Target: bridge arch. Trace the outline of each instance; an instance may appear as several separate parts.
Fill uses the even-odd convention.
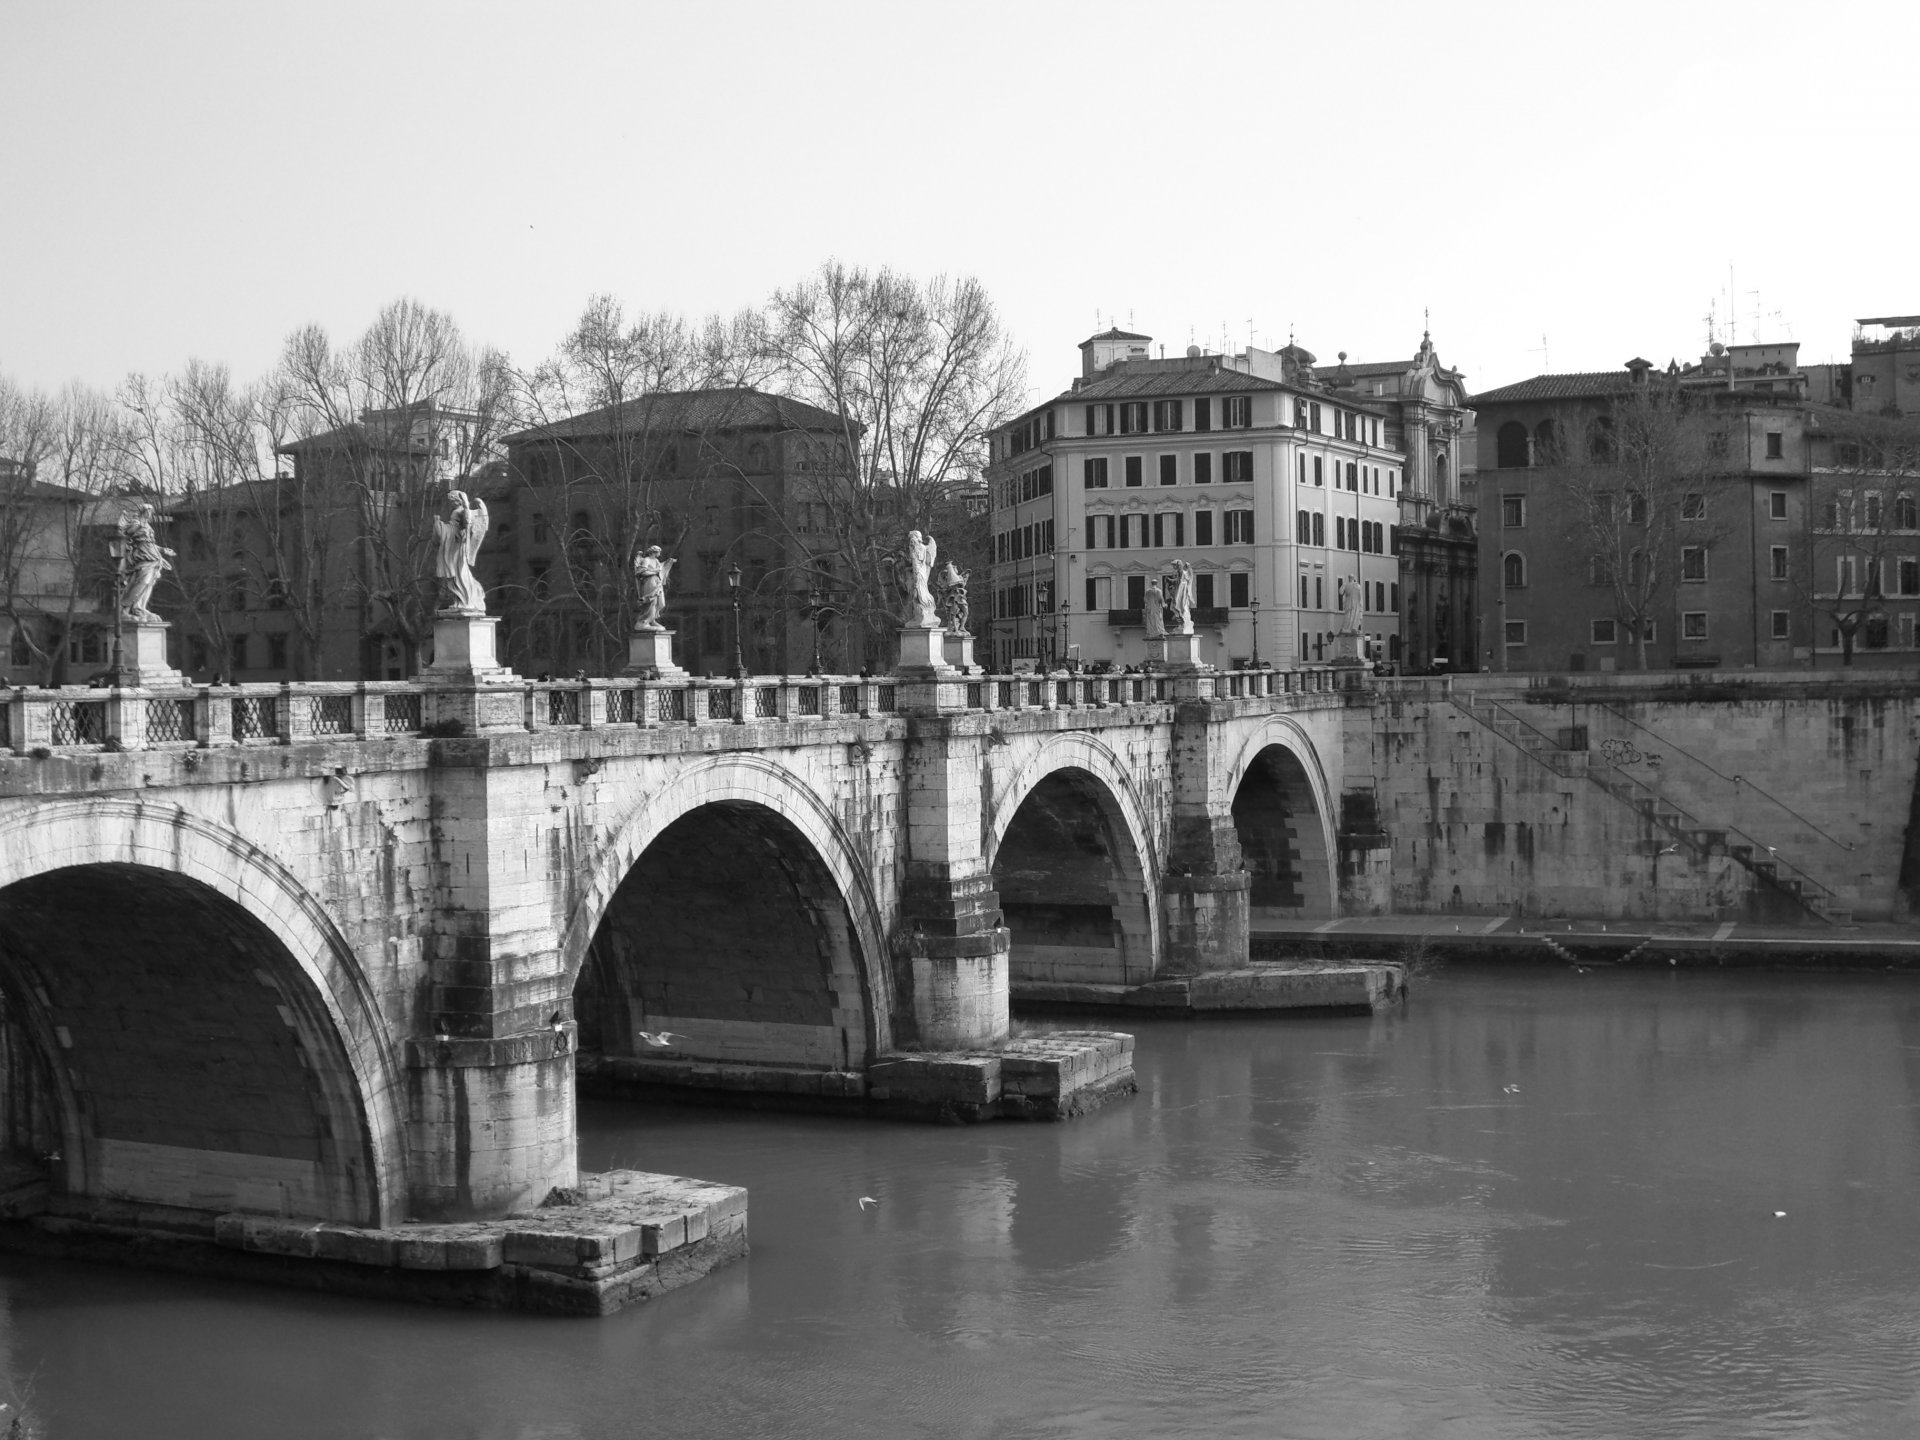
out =
[[[405,1218],[404,1090],[387,1027],[363,968],[329,916],[288,868],[235,832],[173,806],[93,798],[31,807],[0,820],[0,985],[11,1039],[28,1051],[8,1079],[42,1091],[44,1111],[13,1086],[8,1140],[18,1145],[44,1124],[56,1191],[97,1201],[274,1214],[377,1225]]]
[[[755,754],[727,754],[676,769],[668,783],[646,794],[603,849],[567,923],[562,948],[566,979],[573,987],[583,1049],[712,1061],[855,1070],[891,1046],[892,993],[871,858],[862,856],[830,804],[791,772]],[[669,1051],[651,1052],[643,1036],[665,1029],[679,1036]]]
[[[1226,791],[1251,888],[1248,902],[1255,910],[1276,909],[1301,917],[1332,918],[1337,912],[1338,882],[1331,790],[1314,740],[1293,716],[1265,716],[1244,736],[1225,771]]]
[[[992,873],[1011,936],[1010,974],[1013,981],[1139,984],[1158,970],[1160,910],[1158,863],[1147,808],[1127,767],[1109,746],[1086,732],[1062,732],[1044,736],[992,792],[985,860]]]

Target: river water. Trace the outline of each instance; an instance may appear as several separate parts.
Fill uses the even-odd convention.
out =
[[[1920,1434],[1920,984],[1904,977],[1453,969],[1422,979],[1405,1014],[1355,1019],[1135,1023],[1140,1095],[1070,1124],[942,1128],[594,1103],[583,1108],[582,1162],[707,1176],[752,1188],[752,1257],[693,1286],[606,1321],[441,1312],[106,1268],[0,1259],[5,1360],[59,1437],[501,1437],[1446,1437],[1905,1436]]]

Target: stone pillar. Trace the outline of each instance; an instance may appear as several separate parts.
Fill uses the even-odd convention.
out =
[[[628,663],[623,673],[630,675],[654,675],[664,679],[685,678],[688,672],[676,664],[673,655],[673,639],[676,632],[664,630],[635,630],[630,634]]]
[[[1148,663],[1153,670],[1164,672],[1190,672],[1213,668],[1203,660],[1201,637],[1193,633],[1169,633],[1163,636],[1148,638],[1145,643]]]
[[[963,1049],[1003,1042],[1009,1031],[1009,935],[982,851],[981,772],[987,740],[986,716],[916,717],[910,722],[907,758],[908,861],[903,882],[895,981],[910,1013],[896,1017],[896,1033],[926,1048]],[[914,1034],[903,1034],[909,1020]]]
[[[1162,970],[1175,975],[1240,968],[1249,962],[1250,878],[1245,871],[1233,819],[1224,759],[1214,749],[1221,727],[1213,722],[1214,702],[1191,700],[1179,704],[1174,723],[1172,763],[1173,814],[1162,898],[1165,933]]]
[[[544,867],[525,864],[527,847],[540,844],[532,786],[539,767],[491,767],[484,754],[451,756],[434,767],[433,869],[442,877],[432,898],[432,931],[423,938],[430,960],[420,1026],[406,1046],[410,1138],[409,1211],[415,1219],[457,1219],[503,1215],[537,1207],[553,1187],[575,1184],[574,1027],[570,992],[545,887],[554,882]]]

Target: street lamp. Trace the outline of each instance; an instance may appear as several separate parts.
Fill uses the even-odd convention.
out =
[[[731,675],[735,679],[746,678],[747,672],[743,662],[740,597],[741,569],[736,561],[725,574],[731,597],[734,635],[734,659]]]
[[[1252,653],[1250,667],[1255,669],[1259,667],[1258,628],[1259,603],[1256,594],[1250,598],[1250,605],[1252,621]]]
[[[821,616],[824,605],[824,594],[817,586],[810,589],[809,598],[812,626],[812,664],[808,673],[813,676],[818,676],[822,672],[820,645]]]
[[[1074,668],[1072,664],[1073,645],[1071,639],[1071,611],[1070,600],[1064,598],[1059,607],[1059,613],[1062,636],[1060,644],[1062,660],[1070,670]]]

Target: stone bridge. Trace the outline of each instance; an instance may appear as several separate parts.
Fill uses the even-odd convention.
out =
[[[0,983],[8,1142],[50,1164],[56,1209],[129,1221],[239,1212],[374,1227],[508,1215],[576,1181],[576,1057],[659,1057],[661,1071],[863,1100],[893,1056],[990,1046],[1007,1038],[1010,985],[1136,982],[1245,964],[1250,904],[1331,917],[1340,885],[1334,825],[1349,707],[1370,703],[1352,671],[1263,671],[1175,676],[988,677],[266,686],[180,690],[12,691],[0,711]]]

